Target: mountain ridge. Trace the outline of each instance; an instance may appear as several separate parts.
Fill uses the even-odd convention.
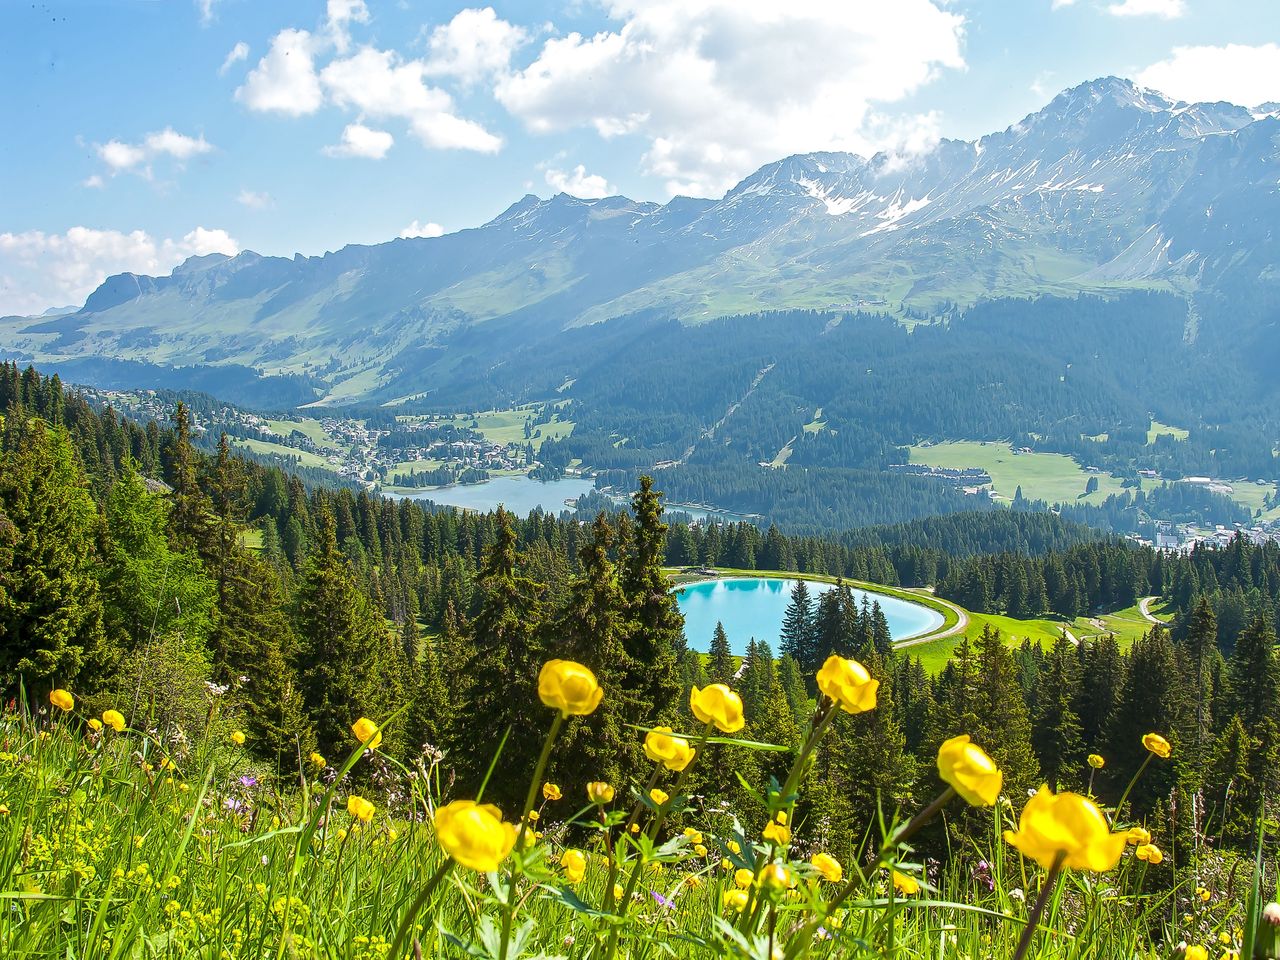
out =
[[[405,359],[479,324],[521,345],[561,329],[655,311],[688,323],[731,314],[797,308],[836,310],[871,304],[902,316],[927,317],[995,296],[1091,293],[1142,286],[1194,295],[1276,282],[1280,254],[1270,225],[1280,220],[1280,119],[1266,106],[1177,102],[1121,78],[1106,77],[1072,87],[1017,123],[973,141],[944,140],[918,156],[806,152],[763,165],[718,199],[676,197],[664,204],[618,196],[595,199],[523,196],[485,224],[446,235],[349,246],[318,256],[271,257],[247,251],[188,259],[165,278],[127,273],[109,277],[75,313],[42,322],[0,319],[10,349],[37,360],[91,356],[180,364],[235,363],[269,372],[315,376],[330,384],[334,398],[369,396],[403,372]]]

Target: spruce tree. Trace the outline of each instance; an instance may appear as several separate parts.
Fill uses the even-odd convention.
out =
[[[1040,768],[1050,787],[1056,791],[1060,784],[1075,781],[1083,765],[1084,757],[1080,724],[1074,708],[1080,693],[1080,679],[1079,666],[1074,646],[1064,635],[1059,637],[1038,674],[1032,729],[1032,740]]]
[[[790,594],[790,601],[784,614],[779,643],[779,655],[792,657],[799,663],[810,663],[813,658],[809,649],[813,640],[814,622],[813,606],[806,580],[797,580]]]
[[[737,668],[726,633],[721,622],[717,621],[709,649],[708,674],[712,682],[731,684]]]
[[[677,669],[677,657],[684,644],[683,621],[669,580],[662,570],[666,528],[662,520],[661,494],[653,489],[651,477],[639,477],[639,488],[632,498],[634,525],[621,562],[620,584],[630,606],[629,613],[632,626],[626,641],[627,661],[635,667],[624,683],[645,704],[649,717],[675,717],[677,706],[675,699],[681,685]]]

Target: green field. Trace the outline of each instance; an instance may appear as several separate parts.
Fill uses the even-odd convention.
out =
[[[274,455],[289,458],[296,458],[302,467],[317,467],[321,469],[334,470],[334,465],[329,463],[324,457],[310,452],[275,443],[253,439],[236,439],[234,445],[262,455]]]
[[[271,420],[267,421],[271,429],[284,436],[288,436],[293,431],[298,431],[322,448],[336,450],[340,449],[325,432],[320,421],[312,418],[303,418],[287,420]]]
[[[1173,437],[1178,440],[1184,440],[1188,438],[1189,434],[1188,430],[1161,423],[1152,419],[1147,435],[1147,445],[1154,444],[1157,436],[1164,435],[1168,435]]]
[[[995,492],[1006,499],[1012,499],[1019,485],[1025,498],[1043,500],[1049,503],[1074,502],[1101,504],[1109,494],[1121,494],[1124,490],[1120,480],[1107,474],[1089,474],[1067,455],[1047,453],[1016,453],[1003,441],[951,441],[936,444],[911,446],[909,462],[945,468],[958,469],[973,467],[984,469],[991,475]],[[1086,497],[1082,496],[1089,478],[1096,477],[1099,483],[1098,490]]]
[[[540,412],[539,405],[531,404],[507,410],[493,410],[470,414],[455,414],[452,419],[458,426],[471,426],[472,422],[476,423],[475,429],[492,442],[505,444],[526,442],[524,431],[525,421]],[[564,419],[557,411],[551,423],[539,424],[534,430],[541,431],[541,436],[528,439],[535,451],[539,450],[543,441],[549,439],[561,439],[572,434],[575,423]]]

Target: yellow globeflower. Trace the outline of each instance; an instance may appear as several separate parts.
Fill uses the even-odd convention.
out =
[[[243,746],[246,741],[246,736],[241,730],[235,730],[230,733],[229,738],[236,746]]]
[[[364,823],[370,822],[374,816],[375,808],[373,803],[366,799],[356,795],[352,795],[348,797],[347,809],[349,814]]]
[[[553,783],[548,782],[543,784],[542,791],[544,799],[551,801],[561,800],[562,794],[559,786]]]
[[[1117,863],[1125,845],[1126,833],[1112,833],[1104,815],[1093,802],[1078,794],[1065,792],[1056,795],[1043,786],[1028,802],[1021,813],[1018,832],[1006,831],[1005,840],[1048,870],[1060,854],[1064,855],[1063,866],[1067,869],[1101,872],[1112,869]]]
[[[789,843],[791,838],[791,833],[789,828],[785,823],[776,820],[769,822],[763,830],[762,835],[765,840],[769,840],[780,845],[785,845]]]
[[[382,741],[382,734],[378,725],[368,718],[361,717],[352,725],[351,730],[357,741],[363,745],[366,749],[375,750],[379,747]]]
[[[112,709],[108,709],[102,713],[102,722],[105,726],[109,727],[118,733],[123,732],[126,727],[126,722],[124,716],[119,711]]]
[[[937,763],[941,779],[952,787],[968,803],[975,806],[991,806],[998,799],[1003,781],[1002,773],[987,753],[971,741],[969,735],[963,734],[949,739],[943,743],[938,752]]]
[[[837,703],[843,711],[854,714],[870,711],[876,707],[879,681],[872,679],[866,668],[856,660],[848,659],[831,654],[816,675],[817,686],[822,693]]]
[[[100,732],[103,728],[103,723],[96,718],[90,718],[87,722],[88,727],[95,733]]]
[[[604,805],[610,803],[614,799],[615,793],[614,787],[606,782],[593,781],[587,784],[587,794],[590,801],[595,804],[600,805]]]
[[[819,852],[811,857],[811,863],[819,872],[825,880],[834,883],[840,882],[843,877],[843,870],[841,864],[833,857],[826,853]]]
[[[776,889],[789,889],[795,887],[796,880],[793,874],[785,865],[774,863],[765,867],[761,874],[761,884]]]
[[[501,811],[491,804],[479,805],[469,800],[457,800],[439,809],[434,817],[434,826],[438,841],[444,852],[463,866],[482,872],[494,871],[505,860],[514,846],[517,834],[516,825],[502,821]]]
[[[566,880],[573,885],[579,882],[584,878],[588,860],[581,850],[571,849],[561,855],[560,862],[565,874]]]
[[[56,707],[65,712],[69,712],[74,708],[75,702],[74,696],[69,692],[64,689],[59,688],[50,692],[49,696],[49,700],[52,706]]]
[[[737,887],[742,888],[750,887],[753,883],[755,878],[753,873],[750,869],[742,868],[736,871],[734,875],[734,881]]]
[[[1163,860],[1163,853],[1156,845],[1149,843],[1145,843],[1136,847],[1135,852],[1135,856],[1140,860],[1148,863],[1152,865],[1159,865]]]
[[[658,806],[663,806],[669,801],[669,794],[658,788],[654,788],[650,791],[649,796],[653,803]]]
[[[315,767],[320,770],[324,769],[327,764],[326,760],[323,755],[318,752],[312,751],[309,756],[309,762]]]
[[[1087,759],[1088,765],[1094,769],[1103,769],[1105,765],[1105,760],[1100,754],[1090,754]]]
[[[913,877],[896,870],[891,870],[891,878],[895,891],[902,896],[913,896],[919,893],[920,887],[919,882]]]
[[[1153,754],[1163,759],[1169,758],[1171,754],[1171,744],[1162,736],[1155,733],[1147,733],[1142,737],[1142,741],[1144,748]]]
[[[746,890],[740,889],[733,889],[725,892],[723,896],[723,902],[726,909],[736,912],[740,912],[744,910],[748,904],[750,897]]]
[[[1208,960],[1208,952],[1205,947],[1198,945],[1192,945],[1187,947],[1183,955],[1184,960]]]
[[[693,759],[696,752],[685,738],[672,735],[671,727],[656,727],[647,734],[644,743],[644,752],[649,759],[662,764],[668,769],[674,771],[683,771]]]
[[[598,707],[603,697],[603,691],[591,670],[581,664],[566,660],[553,659],[544,664],[539,674],[538,687],[539,697],[546,706],[559,710],[564,717],[589,715]]]
[[[732,733],[741,730],[745,724],[742,699],[726,685],[715,683],[700,690],[696,686],[692,687],[690,697],[691,710],[700,722],[714,724],[721,732]]]
[[[1144,828],[1140,826],[1136,826],[1129,829],[1126,833],[1126,842],[1132,845],[1139,846],[1149,844],[1151,839],[1150,833]]]

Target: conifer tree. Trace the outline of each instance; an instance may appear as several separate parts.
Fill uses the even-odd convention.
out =
[[[1063,635],[1058,638],[1038,674],[1032,738],[1040,768],[1050,787],[1056,791],[1062,783],[1070,782],[1082,767],[1084,758],[1080,724],[1074,708],[1080,693],[1079,666],[1073,643]]]
[[[0,555],[0,687],[13,696],[20,680],[35,699],[56,685],[75,685],[83,669],[88,671],[82,689],[102,680],[97,667],[106,656],[101,597],[94,571],[97,512],[88,492],[86,479],[65,431],[18,411],[3,420],[0,436],[0,522],[6,544]]]
[[[730,684],[737,669],[728,639],[722,623],[718,621],[715,628],[709,649],[708,675],[712,682]]]
[[[1227,689],[1225,698],[1226,714],[1239,716],[1247,730],[1257,732],[1266,720],[1280,720],[1280,661],[1277,657],[1275,632],[1268,617],[1258,613],[1246,630],[1240,634],[1228,665]]]
[[[779,643],[779,654],[785,656],[790,656],[799,663],[810,663],[814,658],[811,650],[814,640],[814,612],[807,582],[802,579],[796,581],[790,595],[790,601],[784,614]]]

